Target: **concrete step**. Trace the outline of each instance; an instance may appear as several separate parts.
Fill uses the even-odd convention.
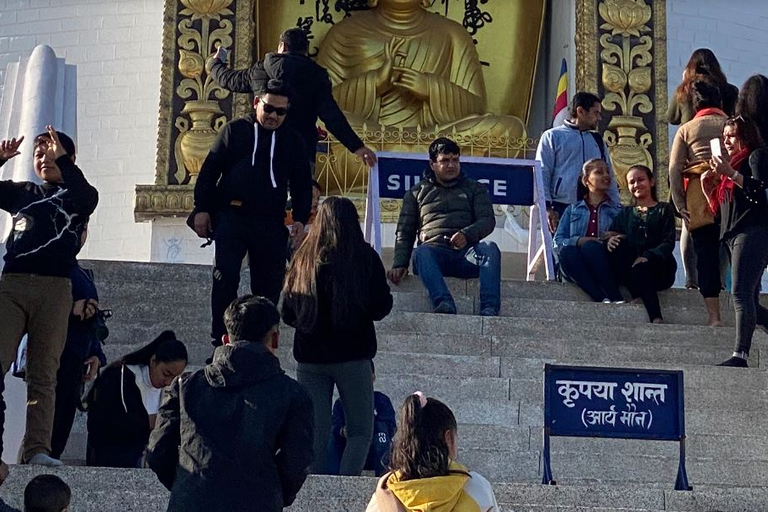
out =
[[[494,492],[504,512],[539,512],[676,511],[680,512],[709,511],[736,512],[765,510],[768,503],[768,490],[761,488],[736,487],[716,488],[705,486],[695,487],[692,492],[678,492],[671,490],[671,485],[635,485],[628,483],[621,485],[594,484],[573,486],[565,485],[549,486],[521,483],[494,483]],[[4,499],[12,506],[21,507],[24,486],[35,474],[48,473],[57,474],[70,485],[73,491],[71,512],[140,512],[165,510],[169,493],[158,483],[152,471],[99,468],[69,467],[54,469],[32,466],[12,466],[10,476],[0,491]],[[327,512],[364,510],[375,486],[375,477],[336,477],[311,475],[300,492],[294,505],[286,510],[293,512]]]

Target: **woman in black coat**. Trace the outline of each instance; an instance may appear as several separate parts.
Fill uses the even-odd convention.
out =
[[[728,159],[714,155],[710,163],[711,169],[702,175],[701,186],[708,198],[712,211],[720,216],[720,239],[730,252],[732,291],[736,321],[736,339],[733,355],[719,366],[746,367],[754,331],[756,326],[768,332],[768,310],[759,303],[760,279],[768,263],[768,199],[766,195],[768,187],[768,148],[764,147],[757,125],[749,119],[739,116],[727,121],[723,130],[724,145],[728,153]]]
[[[184,344],[176,339],[173,331],[164,331],[160,336],[146,346],[112,363],[100,374],[89,395],[87,426],[88,430],[87,453],[87,464],[91,466],[114,467],[141,467],[141,460],[155,422],[155,417],[160,404],[162,390],[170,385],[186,368],[188,357]]]
[[[371,362],[377,351],[376,333],[373,322],[382,319],[390,312],[393,302],[381,259],[372,247],[364,240],[355,206],[349,199],[329,196],[319,208],[317,218],[306,239],[293,257],[284,288],[282,315],[285,322],[296,328],[294,339],[294,356],[297,362],[297,380],[306,387],[313,399],[315,427],[314,440],[315,461],[313,473],[328,473],[326,457],[331,428],[332,402],[334,386],[338,388],[345,415],[347,440],[340,466],[340,475],[361,475],[367,456],[374,425],[374,396]]]

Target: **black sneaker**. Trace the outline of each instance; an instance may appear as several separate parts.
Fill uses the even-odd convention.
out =
[[[731,367],[735,367],[748,368],[748,364],[747,360],[740,357],[736,357],[734,356],[716,366]]]
[[[500,312],[496,309],[492,307],[485,307],[487,308],[482,308],[480,312],[480,316],[485,316],[489,317],[494,316],[498,316]]]
[[[443,300],[434,307],[434,313],[443,314],[449,314],[453,315],[457,314],[456,307],[453,303],[447,300]]]

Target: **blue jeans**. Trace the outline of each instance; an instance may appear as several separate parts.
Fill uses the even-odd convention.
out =
[[[480,309],[492,308],[497,314],[500,308],[500,252],[498,246],[493,242],[480,242],[474,246],[474,251],[480,258],[485,260],[483,265],[479,266],[468,261],[465,257],[470,247],[458,251],[447,247],[422,244],[415,249],[413,255],[414,273],[420,276],[421,280],[428,291],[433,307],[444,301],[455,304],[443,277],[453,277],[466,279],[479,277],[480,283]]]
[[[623,300],[610,267],[607,255],[607,251],[604,244],[598,242],[588,241],[581,246],[571,245],[563,247],[558,254],[561,272],[567,280],[576,284],[584,290],[594,301],[599,302],[606,298],[612,301]]]

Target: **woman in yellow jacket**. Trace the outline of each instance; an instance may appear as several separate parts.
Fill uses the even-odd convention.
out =
[[[390,471],[379,480],[376,491],[365,512],[501,512],[490,484],[485,478],[456,462],[458,441],[457,436],[457,424],[454,414],[445,404],[433,398],[427,398],[422,392],[417,392],[405,399],[401,410],[399,428],[393,440],[390,467]]]

